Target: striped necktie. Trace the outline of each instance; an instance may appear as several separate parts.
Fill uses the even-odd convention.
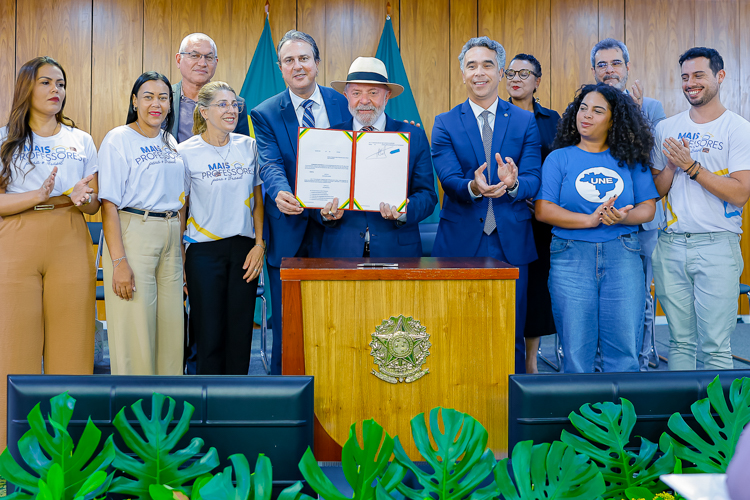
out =
[[[314,104],[314,100],[308,99],[304,101],[303,100],[302,105],[304,109],[304,112],[302,120],[302,127],[313,128],[315,127],[315,120],[314,116],[312,112],[312,105]]]
[[[369,132],[375,131],[375,128],[372,126],[365,126],[361,128],[360,131]]]
[[[482,136],[487,166],[486,171],[488,179],[488,184],[491,184],[492,175],[491,174],[492,157],[491,152],[493,131],[489,124],[489,120],[490,112],[486,110],[479,115],[483,118]],[[492,198],[487,198],[488,204],[488,208],[485,220],[484,230],[485,234],[490,235],[496,228],[496,223]]]

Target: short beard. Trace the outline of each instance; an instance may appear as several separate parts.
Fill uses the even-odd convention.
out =
[[[349,109],[352,116],[358,120],[363,126],[372,126],[380,117],[384,111],[385,105],[378,107],[373,105],[367,106],[359,106],[353,108],[350,104]],[[375,111],[375,112],[368,116],[361,116],[359,111],[366,111],[364,110]]]
[[[687,92],[683,91],[684,94],[690,105],[696,107],[700,107],[709,103],[718,93],[718,86],[715,88],[704,87],[703,92],[703,96],[699,100],[694,102],[690,98]]]
[[[622,79],[617,80],[617,84],[615,85],[610,85],[611,86],[621,91],[625,91],[628,77],[627,75]],[[603,83],[609,85],[609,84],[605,79],[601,79],[598,83]],[[610,78],[613,79],[618,77],[613,77],[615,78]]]

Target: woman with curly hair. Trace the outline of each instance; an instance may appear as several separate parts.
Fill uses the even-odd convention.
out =
[[[560,121],[553,151],[544,163],[542,174],[542,186],[536,202],[536,219],[552,225],[551,262],[549,285],[555,322],[563,345],[565,373],[593,372],[597,346],[601,349],[603,372],[638,371],[637,337],[642,329],[645,295],[643,269],[639,254],[638,225],[652,220],[658,195],[650,171],[650,155],[654,142],[649,123],[631,98],[614,88],[603,84],[582,86]]]

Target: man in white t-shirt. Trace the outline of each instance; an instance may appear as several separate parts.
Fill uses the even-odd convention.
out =
[[[670,330],[669,369],[674,370],[696,369],[696,340],[701,339],[704,365],[706,369],[733,369],[729,336],[735,330],[740,276],[744,267],[739,245],[743,207],[750,197],[750,123],[724,107],[719,96],[720,85],[725,77],[723,59],[715,49],[696,47],[685,52],[680,58],[682,88],[691,108],[659,123],[655,130],[654,179],[660,196],[667,195],[666,228],[660,235],[653,257],[654,274],[657,294],[667,317]]]

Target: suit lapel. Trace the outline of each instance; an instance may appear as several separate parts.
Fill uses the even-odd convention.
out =
[[[335,100],[331,94],[330,96],[328,89],[320,86],[321,94],[329,121],[329,125],[332,126],[339,124],[343,119],[340,108]]]
[[[509,105],[504,101],[498,99],[498,105],[496,111],[495,121],[493,133],[492,150],[492,162],[495,166],[495,154],[500,152],[509,121],[509,112],[508,114]]]
[[[299,123],[289,94],[290,91],[287,89],[282,101],[281,108],[281,113],[294,153],[295,158],[297,154],[298,132]]]
[[[477,159],[477,168],[486,162],[481,134],[479,129],[477,120],[467,99],[462,105],[461,110],[461,118],[467,134]]]

